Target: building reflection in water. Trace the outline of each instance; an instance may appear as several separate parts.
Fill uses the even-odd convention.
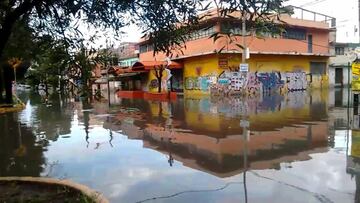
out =
[[[30,113],[34,121],[25,119],[26,115],[18,117],[13,114],[0,116],[0,127],[6,130],[4,134],[0,134],[0,143],[10,143],[0,148],[0,175],[25,175],[40,176],[46,166],[43,155],[52,144],[57,145],[54,151],[68,147],[62,145],[69,140],[64,140],[66,132],[77,142],[68,148],[78,149],[88,161],[87,152],[95,156],[104,153],[99,158],[82,165],[73,161],[71,152],[68,162],[62,164],[70,171],[88,181],[89,177],[83,174],[84,169],[91,171],[103,164],[107,164],[100,171],[115,167],[114,177],[119,171],[114,161],[125,149],[115,148],[121,144],[129,144],[130,142],[119,140],[118,133],[125,135],[130,139],[139,140],[143,147],[157,151],[156,158],[161,152],[166,170],[170,169],[179,170],[179,164],[183,165],[182,170],[190,168],[218,177],[216,180],[225,180],[225,187],[231,184],[227,180],[238,181],[237,192],[244,191],[241,197],[247,202],[253,198],[253,181],[256,172],[262,175],[268,171],[278,171],[279,178],[283,175],[291,180],[283,168],[290,168],[302,161],[309,164],[315,153],[333,155],[330,151],[348,147],[347,162],[346,172],[354,176],[356,183],[356,202],[359,198],[359,157],[357,151],[357,128],[353,127],[352,132],[348,129],[359,121],[353,113],[360,112],[347,107],[347,93],[316,91],[311,94],[303,92],[293,92],[286,95],[266,95],[245,100],[238,98],[214,98],[204,97],[182,98],[175,102],[168,102],[120,99],[120,104],[107,109],[107,104],[96,103],[84,108],[80,102],[66,103],[61,108],[54,101],[52,106],[35,105],[37,97],[31,99],[34,104],[34,111]],[[339,146],[340,136],[349,143]],[[92,184],[102,180],[95,175]],[[140,162],[147,158],[134,156]],[[106,191],[108,187],[101,182],[102,189]],[[165,187],[160,185],[161,191],[168,192]],[[129,163],[129,166],[118,165],[126,167],[140,166]],[[53,152],[54,159],[60,156]],[[110,156],[113,160],[102,160]],[[240,181],[232,177],[243,177]],[[148,196],[157,194],[149,192]],[[77,132],[70,135],[71,130]],[[34,168],[32,170],[24,169],[30,167]],[[81,171],[77,174],[75,168]],[[130,154],[134,151],[125,151]],[[249,199],[246,195],[249,190]]]
[[[351,136],[350,133],[346,133],[347,139],[346,138],[347,143],[347,148],[346,152],[347,156],[347,165],[346,172],[352,176],[355,180],[356,187],[355,198],[355,202],[360,202],[360,121],[359,104],[355,102],[354,104],[353,102],[352,108],[348,108],[350,115],[351,113],[352,119],[347,123],[352,129],[352,130],[346,132],[351,132]],[[338,103],[340,103],[339,100]]]
[[[186,166],[212,174],[218,177],[230,177],[243,172],[245,168],[254,169],[280,168],[280,163],[310,159],[310,153],[327,151],[328,138],[327,105],[327,97],[326,92],[320,92],[314,96],[307,96],[305,92],[294,92],[285,96],[279,95],[263,96],[259,98],[251,98],[245,101],[239,98],[183,98],[183,101],[174,103],[170,102],[130,100],[123,100],[122,109],[112,118],[105,122],[104,127],[117,131],[121,131],[130,138],[143,140],[144,146],[158,151],[166,155],[170,166],[174,164],[173,159],[181,162]],[[248,129],[240,126],[242,119],[250,124]],[[247,155],[247,166],[244,162],[244,155]]]

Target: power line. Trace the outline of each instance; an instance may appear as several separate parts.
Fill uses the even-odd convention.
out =
[[[326,0],[314,0],[316,1],[312,1],[299,6],[300,7],[304,7],[311,6],[316,4],[321,3],[325,1],[328,1]]]

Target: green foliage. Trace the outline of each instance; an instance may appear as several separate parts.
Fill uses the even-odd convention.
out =
[[[135,12],[138,26],[143,29],[144,38],[148,39],[150,43],[154,45],[154,54],[158,52],[163,52],[167,55],[171,55],[184,46],[184,42],[186,41],[189,34],[194,30],[201,20],[199,13],[208,9],[210,4],[205,4],[206,1],[197,0],[199,1],[181,0],[172,1],[160,0],[145,0],[140,4],[136,4],[135,8],[140,12]]]
[[[6,58],[21,55],[20,58],[27,58],[28,54],[33,66],[28,74],[29,83],[33,85],[41,83],[57,85],[59,81],[59,76],[66,75],[64,81],[80,80],[82,85],[82,94],[86,95],[88,91],[89,80],[91,76],[91,71],[95,63],[99,62],[105,66],[116,60],[113,56],[109,56],[101,51],[96,54],[93,49],[84,44],[84,37],[79,28],[80,24],[105,31],[109,29],[115,30],[117,35],[122,33],[117,30],[131,23],[136,24],[144,30],[143,35],[154,44],[154,52],[164,52],[169,53],[174,49],[182,45],[185,40],[185,35],[191,31],[191,27],[199,22],[198,12],[207,9],[203,4],[206,0],[132,0],[39,0],[6,0],[0,2],[0,48],[0,55]],[[23,23],[24,32],[16,27],[16,23]],[[12,37],[15,32],[19,32],[20,40]],[[22,40],[26,42],[23,47],[16,43]],[[19,47],[29,53],[20,54]],[[91,37],[90,42],[96,38],[98,33]],[[27,19],[24,23],[21,19]],[[8,49],[14,51],[4,51]]]
[[[86,23],[90,26],[102,29],[112,29],[116,31],[130,23],[135,23],[144,30],[143,34],[149,39],[154,41],[155,51],[167,51],[175,46],[179,45],[184,40],[183,33],[179,31],[179,25],[190,25],[198,23],[198,11],[208,7],[201,5],[206,0],[174,0],[170,1],[166,0],[136,0],[132,1],[126,0],[108,0],[104,1],[82,0],[53,0],[49,1],[45,0],[7,0],[0,3],[0,37],[5,40],[0,42],[0,55],[3,54],[3,45],[7,42],[9,31],[11,31],[15,22],[24,16],[29,16],[31,27],[38,33],[42,35],[50,35],[58,39],[63,38],[68,45],[74,47],[81,48],[81,42],[82,34],[79,29],[80,23]]]
[[[50,36],[47,35],[37,38],[34,43],[35,43],[37,48],[36,51],[37,54],[34,56],[32,61],[33,63],[31,68],[28,72],[26,77],[27,77],[29,84],[34,85],[32,86],[38,85],[41,83],[50,84],[54,87],[58,86],[60,76],[67,70],[70,59],[65,43],[63,41],[55,40]]]
[[[16,21],[16,22],[14,26],[14,31],[10,36],[8,43],[6,45],[2,59],[3,60],[7,60],[11,58],[18,58],[23,60],[24,61],[29,61],[33,58],[34,54],[34,31],[29,25],[29,19],[27,18],[23,18]]]

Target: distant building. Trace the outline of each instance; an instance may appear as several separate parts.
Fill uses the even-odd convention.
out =
[[[360,47],[360,43],[335,43],[333,53],[332,52],[333,57],[330,57],[329,70],[329,82],[331,86],[340,87],[346,86],[350,84],[351,82],[351,64],[355,58],[353,58],[355,49]]]
[[[111,51],[118,57],[119,63],[118,61],[118,65],[121,67],[129,67],[131,66],[138,61],[139,61],[138,54],[138,47],[137,43],[133,42],[122,42],[118,47]]]

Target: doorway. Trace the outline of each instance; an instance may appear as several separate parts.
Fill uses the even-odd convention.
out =
[[[171,71],[172,77],[170,79],[170,88],[171,92],[183,92],[183,69],[172,69]]]
[[[312,53],[313,51],[313,39],[312,35],[308,35],[308,53]]]
[[[336,68],[335,71],[335,86],[343,86],[343,72],[342,68]]]

